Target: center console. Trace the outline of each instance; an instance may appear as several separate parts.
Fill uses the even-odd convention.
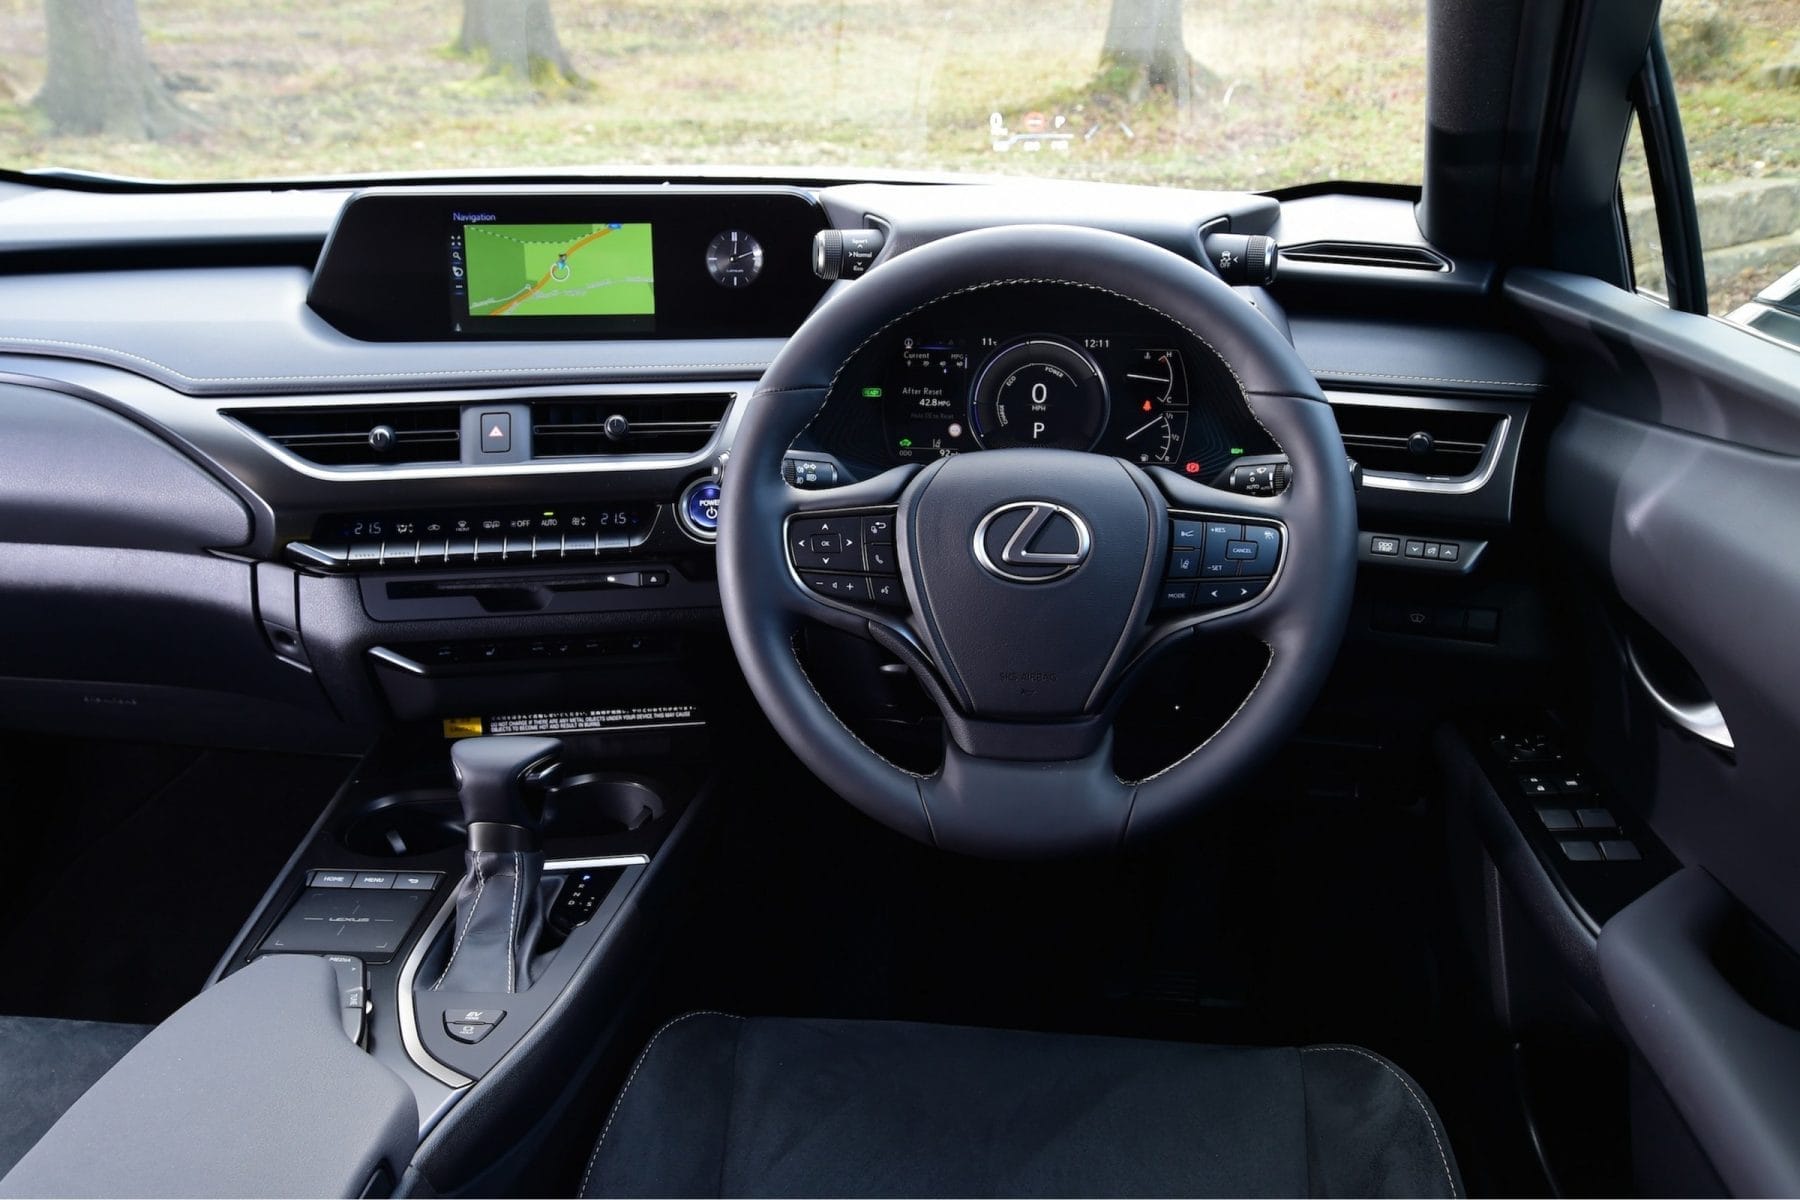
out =
[[[343,1038],[406,1084],[418,1106],[419,1163],[430,1166],[432,1187],[454,1187],[498,1161],[551,1109],[550,1098],[582,1082],[647,973],[660,913],[674,905],[687,864],[681,852],[710,788],[710,742],[703,725],[690,721],[656,729],[570,733],[557,738],[479,736],[452,738],[422,723],[386,740],[363,760],[269,891],[214,976],[224,982],[268,959],[320,959],[332,969]],[[490,1096],[462,1121],[458,1114],[475,1094]],[[535,1105],[496,1099],[535,1095]]]

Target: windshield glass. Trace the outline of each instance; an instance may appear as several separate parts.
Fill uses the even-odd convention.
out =
[[[266,0],[0,0],[0,165],[15,169],[57,167],[163,179],[215,179],[505,168],[608,167],[782,167],[836,174],[862,171],[1023,173],[1121,181],[1258,189],[1334,178],[1416,184],[1422,172],[1424,0],[1008,0],[953,3],[946,0],[605,0]]]

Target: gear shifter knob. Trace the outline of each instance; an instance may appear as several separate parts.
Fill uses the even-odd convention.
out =
[[[558,774],[563,744],[557,739],[519,736],[492,736],[461,740],[452,745],[451,754],[463,815],[475,840],[475,824],[507,826],[523,832],[530,845],[535,845],[541,831],[542,793],[553,785]]]

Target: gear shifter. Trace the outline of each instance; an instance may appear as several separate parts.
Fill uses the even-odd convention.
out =
[[[539,941],[543,925],[541,824],[543,796],[560,775],[560,740],[506,735],[457,741],[450,750],[468,835],[467,872],[458,889],[451,947],[443,969],[432,986],[433,990],[515,993],[530,988],[532,951]]]

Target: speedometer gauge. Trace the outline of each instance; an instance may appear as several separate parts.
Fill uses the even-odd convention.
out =
[[[1106,384],[1093,359],[1072,344],[1057,339],[1041,338],[1016,341],[998,350],[983,367],[973,391],[970,419],[977,442],[989,449],[1031,446],[1085,451],[1094,448],[1106,426],[1110,409]]]

